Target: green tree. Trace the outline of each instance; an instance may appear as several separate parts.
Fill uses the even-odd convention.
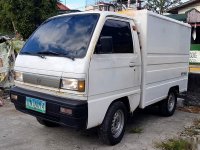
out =
[[[168,9],[171,7],[175,6],[181,3],[181,0],[146,0],[145,8],[147,8],[149,10],[156,12],[160,14],[163,14]]]
[[[10,12],[11,7],[10,3],[6,2],[8,1],[5,2],[5,0],[0,0],[0,32],[6,32],[4,31],[10,32],[14,31],[13,24],[11,23],[14,23],[12,19],[12,15],[11,17],[12,14]]]
[[[4,22],[3,23],[0,27],[5,28],[5,23],[9,24],[10,25],[6,27],[12,28],[16,32],[20,33],[24,39],[27,39],[32,33],[42,22],[48,18],[57,14],[58,13],[57,4],[58,0],[28,0],[30,1],[24,0],[0,0],[0,22]]]

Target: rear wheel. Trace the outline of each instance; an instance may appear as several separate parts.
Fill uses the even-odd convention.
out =
[[[99,136],[101,140],[105,143],[109,145],[114,145],[120,142],[123,137],[125,129],[127,118],[127,110],[125,106],[122,102],[116,102],[112,104],[108,110],[108,111],[101,126],[99,128]]]
[[[36,118],[39,123],[47,127],[58,127],[59,125],[59,124],[49,121],[39,118]]]
[[[165,100],[161,101],[159,107],[161,115],[168,117],[168,116],[172,116],[174,114],[176,107],[177,101],[177,97],[175,92],[174,91],[170,91],[167,98]]]

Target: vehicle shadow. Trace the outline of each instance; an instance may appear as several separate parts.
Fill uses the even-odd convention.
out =
[[[62,139],[62,140],[69,136],[74,138],[70,139],[70,140],[74,139],[72,143],[79,146],[81,148],[85,148],[85,144],[90,144],[90,146],[95,147],[99,145],[103,146],[104,144],[101,143],[98,138],[98,130],[97,128],[93,128],[88,130],[73,130],[67,127],[61,127],[57,130],[61,130],[61,132],[67,134],[65,135],[63,134],[64,137]],[[145,122],[146,120],[150,120],[153,118],[156,120],[160,118],[158,109],[156,106],[151,106],[144,109],[145,110],[139,109],[137,109],[128,120],[125,135],[126,137],[126,134],[129,134],[129,131],[133,128],[142,126]]]

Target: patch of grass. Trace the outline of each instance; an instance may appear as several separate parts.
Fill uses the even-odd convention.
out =
[[[163,142],[157,143],[155,143],[155,147],[162,150],[192,150],[192,144],[189,142],[185,140],[181,139],[169,139]]]
[[[194,136],[198,135],[199,133],[196,129],[192,128],[185,128],[185,129],[184,133],[189,136],[191,137]]]
[[[186,136],[193,137],[197,135],[200,135],[200,119],[196,119],[193,121],[193,125],[188,127],[185,127],[185,129],[181,134],[182,136]]]
[[[194,125],[196,129],[200,129],[200,119],[196,119],[193,121],[193,125]]]
[[[182,107],[179,107],[178,110],[191,113],[200,113],[200,106],[186,106]]]
[[[134,127],[136,128],[132,128],[129,132],[134,134],[137,133],[142,133],[143,131],[143,129],[138,127]]]

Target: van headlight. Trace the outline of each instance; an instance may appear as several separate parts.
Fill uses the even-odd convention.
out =
[[[17,81],[23,82],[23,73],[16,71],[14,73],[14,79]]]
[[[70,79],[64,78],[61,80],[61,88],[64,89],[76,91],[80,92],[84,92],[85,90],[85,80],[74,79]]]

